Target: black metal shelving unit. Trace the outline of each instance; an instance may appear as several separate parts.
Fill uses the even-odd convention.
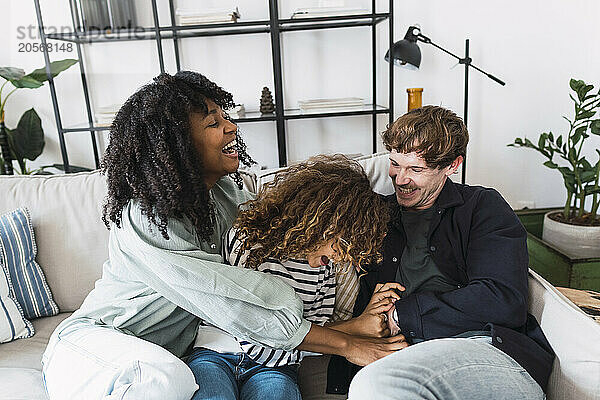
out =
[[[99,168],[100,160],[96,136],[97,132],[108,130],[109,127],[95,125],[91,107],[90,96],[83,57],[82,46],[89,43],[146,40],[155,40],[158,54],[160,72],[165,72],[164,59],[163,40],[172,40],[177,71],[181,69],[179,41],[184,38],[265,33],[270,35],[273,74],[274,78],[275,114],[265,115],[258,112],[246,112],[245,117],[236,119],[237,123],[276,121],[279,166],[287,166],[286,120],[370,115],[372,119],[372,149],[376,153],[377,135],[377,115],[388,114],[390,125],[393,121],[393,64],[389,63],[389,72],[388,107],[370,103],[361,108],[353,108],[345,111],[304,113],[297,109],[283,109],[283,86],[281,44],[281,36],[283,32],[358,27],[371,27],[372,81],[372,100],[377,101],[377,63],[376,46],[377,42],[376,25],[388,21],[388,49],[393,45],[393,0],[389,0],[388,13],[376,13],[376,0],[371,1],[371,13],[352,15],[295,19],[283,19],[279,17],[278,0],[269,0],[269,20],[247,21],[232,23],[176,26],[173,0],[169,0],[170,22],[168,26],[160,25],[157,8],[157,0],[151,0],[154,27],[115,31],[111,33],[86,32],[78,29],[73,0],[69,0],[73,28],[73,32],[46,34],[39,0],[34,0],[40,36],[45,51],[47,40],[60,40],[74,43],[79,61],[81,79],[87,114],[88,122],[82,126],[68,127],[63,126],[54,82],[50,73],[50,61],[48,52],[44,51],[44,56],[57,127],[62,158],[65,172],[71,172],[65,140],[65,134],[87,131],[90,135],[96,167]]]

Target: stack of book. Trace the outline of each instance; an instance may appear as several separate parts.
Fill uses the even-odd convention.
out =
[[[198,25],[216,23],[235,23],[241,16],[237,7],[233,11],[224,9],[214,10],[204,10],[202,11],[186,9],[177,9],[176,11],[177,25]]]
[[[348,97],[346,98],[318,99],[302,100],[298,102],[301,112],[306,113],[335,112],[352,110],[364,107],[364,99],[357,97]]]
[[[73,0],[72,3],[75,22],[78,28],[81,28],[86,31],[107,31],[123,29],[132,29],[137,26],[136,11],[136,7],[135,0]]]
[[[369,10],[361,8],[337,7],[317,7],[313,8],[300,8],[295,10],[291,17],[293,19],[311,18],[320,17],[342,16],[349,15],[367,14],[370,13]]]
[[[237,104],[232,108],[224,111],[233,119],[245,118],[245,108],[243,104]]]
[[[108,106],[98,107],[94,114],[95,118],[96,126],[110,126],[120,108],[121,108],[121,104],[113,104]]]

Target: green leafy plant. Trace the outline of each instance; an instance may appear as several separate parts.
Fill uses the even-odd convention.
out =
[[[576,96],[569,94],[574,104],[574,119],[563,117],[569,124],[569,131],[564,135],[555,135],[551,132],[540,134],[537,145],[526,138],[516,138],[514,142],[508,146],[531,148],[539,152],[548,159],[543,165],[549,168],[558,170],[562,175],[567,194],[567,199],[562,214],[561,222],[584,225],[600,225],[600,218],[598,214],[600,203],[599,195],[600,191],[599,181],[600,177],[600,150],[596,148],[595,150],[599,158],[594,166],[583,155],[584,144],[591,134],[600,136],[600,119],[595,119],[597,113],[600,108],[600,90],[596,93],[591,93],[594,87],[581,80],[570,79],[570,87]],[[590,212],[585,212],[586,196],[592,196],[592,203]],[[560,166],[553,159],[556,154],[564,166]]]
[[[8,150],[11,158],[17,161],[21,174],[31,174],[41,170],[29,170],[26,165],[26,160],[34,161],[42,153],[45,143],[43,130],[40,119],[36,111],[32,107],[22,115],[15,129],[5,129],[0,132],[0,142],[8,146]],[[28,74],[21,68],[7,67],[0,67],[0,77],[6,81],[0,86],[0,124],[4,125],[4,111],[8,99],[17,89],[35,89],[41,87],[48,79],[45,67],[37,69]],[[72,59],[65,59],[50,63],[50,71],[53,78],[79,61]],[[6,173],[4,165],[5,163],[0,154],[0,174]],[[3,92],[9,82],[14,88],[3,97]]]

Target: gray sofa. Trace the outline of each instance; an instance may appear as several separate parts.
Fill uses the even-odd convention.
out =
[[[67,175],[27,177],[22,176],[0,177],[0,214],[24,205],[30,209],[38,247],[38,261],[42,267],[61,313],[57,316],[32,320],[36,333],[32,338],[19,340],[0,345],[0,399],[29,400],[46,399],[42,380],[40,360],[50,335],[57,324],[77,309],[100,275],[102,264],[107,257],[108,232],[101,221],[101,206],[106,190],[103,177],[97,172]],[[530,275],[530,310],[537,318],[557,354],[548,394],[550,400],[568,399],[577,400],[600,399],[600,325],[589,318],[545,280],[531,270]],[[381,193],[391,193],[391,185],[387,176],[388,159],[386,153],[359,158],[369,175],[374,189]],[[313,366],[304,370],[300,379],[305,400],[322,398],[317,387],[323,380],[322,370],[327,365],[321,357],[310,361]],[[245,175],[245,185],[253,191],[272,178],[272,171]]]

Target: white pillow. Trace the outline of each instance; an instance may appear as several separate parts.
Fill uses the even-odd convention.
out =
[[[389,158],[389,151],[381,152],[356,158],[355,160],[360,163],[367,175],[371,185],[372,190],[377,193],[384,195],[389,195],[394,193],[394,188],[391,179],[388,174],[389,167],[390,163]]]
[[[383,195],[389,195],[394,193],[392,182],[388,175],[389,163],[389,152],[388,151],[367,155],[354,158],[363,168],[370,182],[372,190]],[[273,180],[276,174],[286,169],[286,167],[272,169],[255,171],[252,172],[256,183],[254,192],[256,192],[265,184]]]
[[[10,296],[11,291],[11,284],[6,270],[3,265],[0,269],[0,343],[9,342],[16,339],[31,337],[34,333],[34,329],[31,323],[23,315],[20,305],[15,299]]]

